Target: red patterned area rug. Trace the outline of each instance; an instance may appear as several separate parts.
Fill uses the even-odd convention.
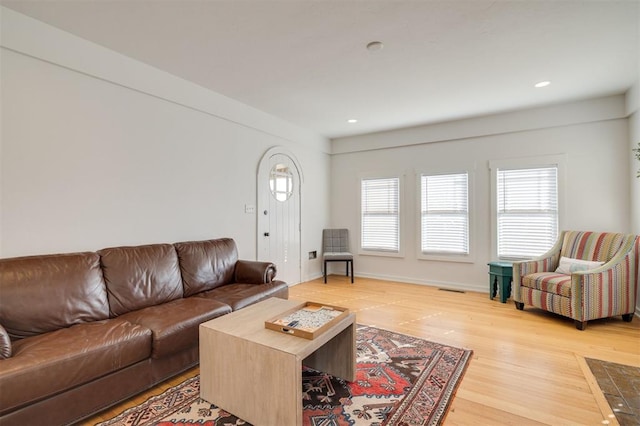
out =
[[[357,331],[357,370],[355,382],[350,382],[307,368],[303,372],[303,424],[311,426],[365,425],[374,426],[407,426],[438,425],[442,423],[471,357],[472,351],[431,342],[422,339],[371,327],[360,326]],[[250,425],[237,417],[199,398],[199,376],[195,376],[136,407],[131,408],[98,426],[191,426],[200,425],[215,426]]]

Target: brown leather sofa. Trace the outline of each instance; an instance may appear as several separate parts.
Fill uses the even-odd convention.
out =
[[[0,425],[49,425],[73,423],[151,387],[166,379],[198,364],[198,324],[270,297],[288,298],[288,285],[274,279],[277,270],[272,263],[239,260],[235,243],[231,238],[204,241],[108,248],[95,252],[48,255],[0,259]]]

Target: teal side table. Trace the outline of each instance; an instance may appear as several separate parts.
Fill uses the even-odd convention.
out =
[[[495,298],[498,288],[501,303],[506,303],[507,300],[511,293],[511,285],[513,277],[512,268],[512,262],[504,262],[496,261],[488,263],[489,268],[490,290],[489,294],[491,299]]]

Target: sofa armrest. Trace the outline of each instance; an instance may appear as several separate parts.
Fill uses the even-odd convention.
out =
[[[627,235],[620,248],[610,261],[594,269],[571,273],[572,280],[573,308],[575,317],[581,321],[631,313],[635,310],[638,280],[638,261],[640,254],[640,236]]]
[[[0,324],[0,360],[10,358],[12,355],[12,346],[10,338],[7,332],[4,327]]]
[[[273,263],[269,262],[238,260],[235,267],[235,282],[239,283],[258,284],[264,284],[269,283],[276,277],[276,267]]]
[[[553,247],[541,256],[534,258],[530,260],[513,262],[513,297],[516,302],[522,302],[521,294],[520,290],[523,276],[538,272],[549,272],[554,271],[558,266],[562,244],[564,237],[564,232],[562,232]]]
[[[554,271],[558,266],[559,259],[565,232],[562,232],[553,247],[540,256],[526,261],[515,262],[513,263],[515,275],[517,269],[521,277],[530,274],[538,272],[549,272]]]
[[[526,261],[519,261],[513,263],[514,273],[518,272],[520,277],[539,272],[551,272],[555,270],[558,265],[559,255],[559,251],[551,256],[538,258],[532,260]]]

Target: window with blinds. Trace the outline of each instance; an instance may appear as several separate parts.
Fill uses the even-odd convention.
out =
[[[469,221],[468,198],[468,173],[460,173],[459,174],[421,175],[421,250],[423,254],[469,254]]]
[[[400,178],[395,177],[389,178],[361,179],[361,249],[365,251],[373,251],[398,253],[400,246],[400,218],[399,214],[400,200]]]
[[[558,229],[558,170],[557,166],[523,169],[498,169],[496,182],[497,188],[497,242],[498,258],[503,259],[525,259],[541,255],[551,248],[557,239]]]

